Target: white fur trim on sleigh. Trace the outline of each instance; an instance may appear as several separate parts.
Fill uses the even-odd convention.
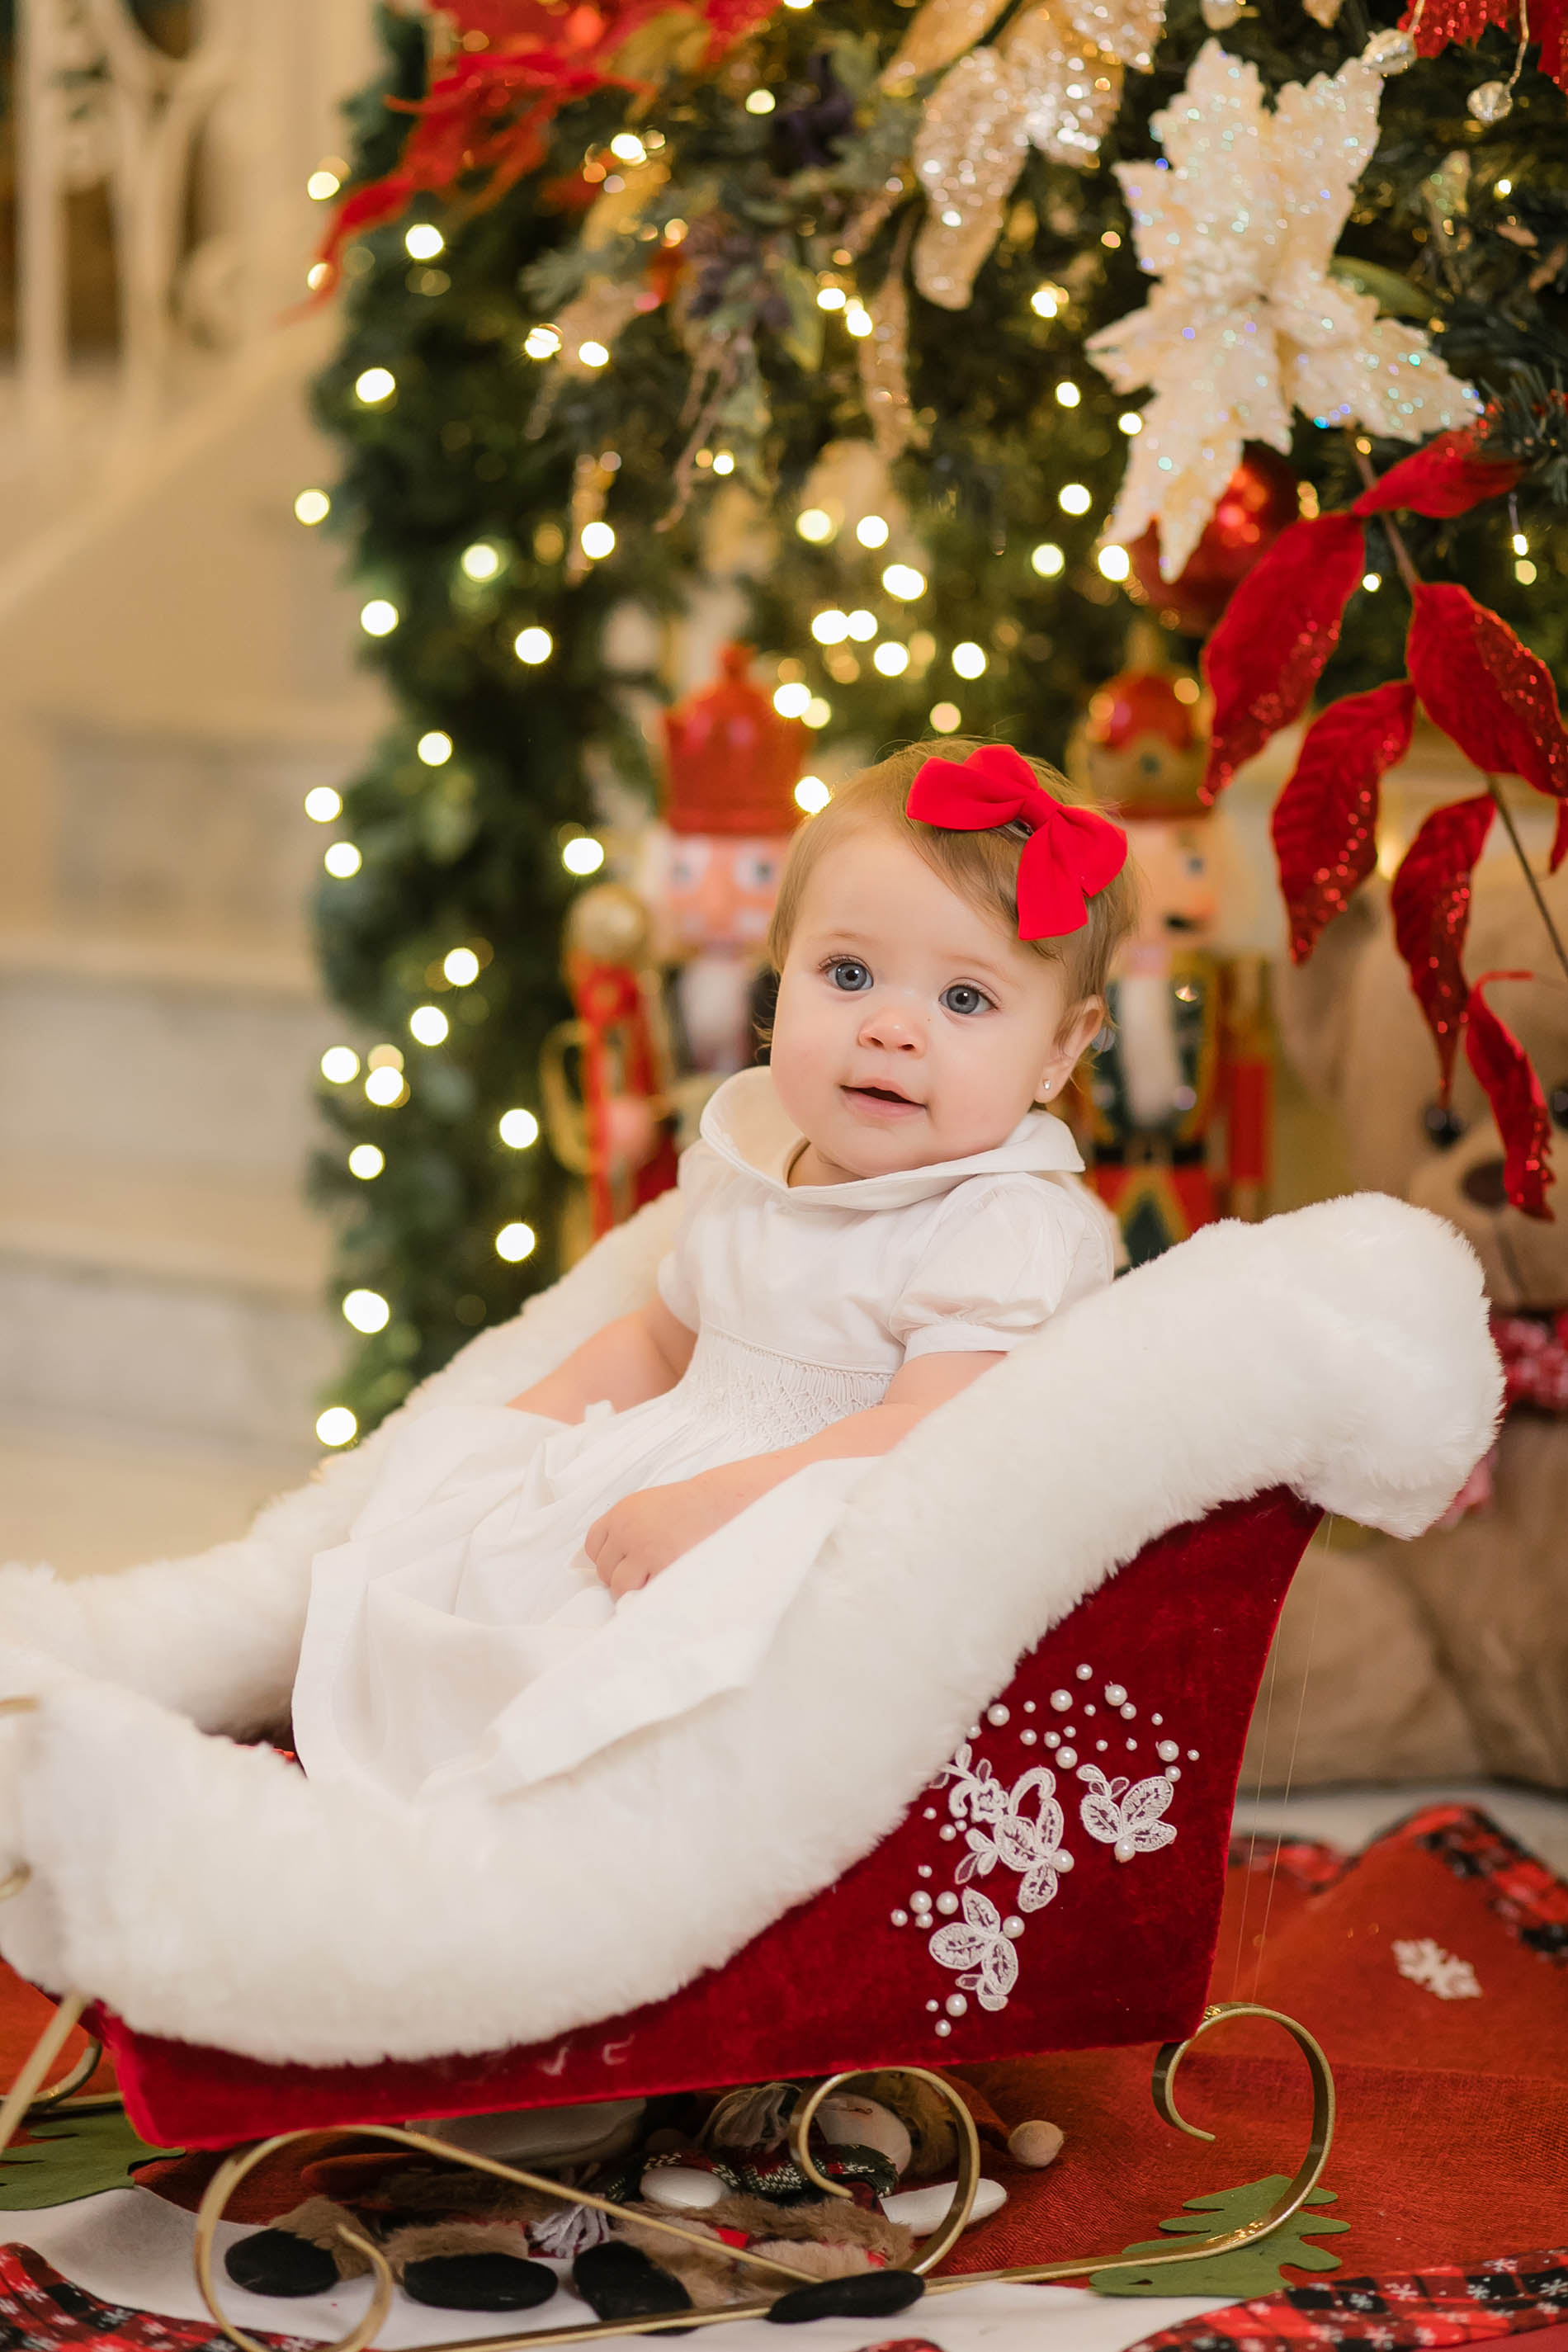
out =
[[[341,1538],[396,1423],[263,1517],[247,1540],[200,1559],[66,1588],[23,1570],[0,1576],[1,1686],[40,1694],[39,1711],[4,1727],[0,1846],[32,1864],[34,1883],[0,1914],[0,1947],[26,1974],[102,1998],[139,2028],[258,2056],[319,2063],[474,2052],[535,2041],[668,1995],[841,1873],[893,1825],[1026,1648],[1153,1536],[1222,1503],[1283,1483],[1330,1510],[1408,1536],[1437,1517],[1489,1442],[1500,1395],[1476,1259],[1447,1225],[1391,1199],[1365,1194],[1250,1226],[1220,1224],[1064,1315],[865,1473],[753,1682],[501,1805],[452,1804],[423,1817],[311,1786],[273,1754],[205,1736],[268,1720],[286,1700],[311,1554]],[[603,1321],[647,1296],[672,1211],[658,1202],[518,1320],[476,1342],[405,1411],[449,1401],[502,1402]]]

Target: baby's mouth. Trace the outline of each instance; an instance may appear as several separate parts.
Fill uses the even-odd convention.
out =
[[[861,1086],[847,1086],[841,1090],[857,1099],[910,1109],[922,1108],[917,1102],[892,1088],[870,1085]]]

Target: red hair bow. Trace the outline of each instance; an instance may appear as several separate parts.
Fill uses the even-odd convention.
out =
[[[1080,930],[1088,920],[1087,899],[1106,887],[1122,869],[1128,855],[1127,836],[1097,810],[1058,801],[1040,785],[1027,761],[1011,745],[983,745],[961,763],[932,757],[916,773],[905,803],[910,818],[948,830],[993,830],[1018,821],[1031,828],[1016,879],[1020,940],[1060,937]]]

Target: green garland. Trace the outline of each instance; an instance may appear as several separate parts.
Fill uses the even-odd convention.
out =
[[[345,451],[328,527],[344,534],[363,595],[395,606],[397,625],[365,650],[388,684],[400,719],[347,793],[341,831],[360,851],[357,872],[321,883],[317,918],[327,986],[363,1034],[403,1055],[405,1097],[378,1108],[354,1083],[321,1088],[335,1141],[315,1162],[315,1193],[342,1216],[337,1288],[371,1291],[389,1310],[331,1392],[368,1428],[480,1325],[504,1318],[555,1270],[552,1240],[563,1181],[543,1148],[509,1149],[498,1129],[506,1109],[533,1108],[541,1041],[567,1008],[558,974],[558,930],[574,883],[560,853],[598,814],[594,778],[651,795],[648,751],[624,690],[658,682],[611,668],[616,607],[678,613],[701,572],[716,469],[680,470],[695,416],[774,520],[776,550],[752,590],[754,638],[831,708],[820,741],[873,749],[925,734],[937,699],[958,701],[965,732],[1000,733],[1055,758],[1089,691],[1118,666],[1131,608],[1091,560],[1122,468],[1124,408],[1083,354],[1084,338],[1144,299],[1111,161],[1150,153],[1149,115],[1176,93],[1206,32],[1194,0],[1174,0],[1152,75],[1132,75],[1098,168],[1084,173],[1030,153],[999,242],[959,314],[910,299],[910,381],[925,442],[897,460],[891,484],[921,549],[927,593],[900,607],[879,586],[885,557],[848,537],[813,546],[791,527],[823,446],[868,436],[853,337],[814,299],[826,276],[874,299],[921,195],[902,194],[852,265],[835,263],[847,219],[906,160],[919,100],[881,94],[877,78],[910,21],[900,0],[823,0],[782,10],[709,79],[669,80],[633,124],[669,169],[663,188],[594,269],[643,287],[671,222],[684,224],[680,296],[631,318],[601,371],[575,374],[523,349],[583,286],[587,264],[568,184],[628,121],[627,94],[610,90],[562,110],[545,165],[489,209],[426,205],[350,248],[342,349],[316,388],[317,415]],[[1568,651],[1567,568],[1568,152],[1562,92],[1528,72],[1508,121],[1485,133],[1465,113],[1467,91],[1512,61],[1510,44],[1489,33],[1479,52],[1448,50],[1385,85],[1381,142],[1341,248],[1382,303],[1430,321],[1437,349],[1498,400],[1491,434],[1531,466],[1511,519],[1498,506],[1409,532],[1426,576],[1461,578],[1554,664]],[[1223,37],[1275,88],[1337,67],[1373,29],[1354,0],[1329,32],[1289,0],[1261,0]],[[422,22],[384,10],[387,78],[351,110],[355,184],[395,162],[406,121],[384,103],[426,89]],[[1364,688],[1398,669],[1406,604],[1376,546],[1384,586],[1354,599],[1325,695]],[[564,555],[574,467],[610,452],[614,553],[571,582]],[[809,623],[823,607],[863,605],[914,655],[898,677],[816,645]],[[1352,495],[1353,457],[1342,436],[1300,423],[1290,457],[1326,507]],[[409,261],[410,222],[434,222],[446,240],[437,266]],[[409,1013],[428,1003],[448,1019],[442,1044],[416,1044]],[[983,647],[984,674],[958,684],[947,658],[960,639]],[[497,1234],[521,1223],[539,1237],[521,1264],[497,1255]],[[549,659],[529,667],[511,649],[522,628],[549,632]],[[452,986],[442,962],[467,946],[483,967],[470,986]],[[389,370],[396,390],[369,404],[353,388],[367,369]],[[347,1167],[352,1146],[384,1151],[383,1172],[363,1181]],[[480,543],[496,552],[493,577],[470,579],[460,558]],[[1051,320],[1030,307],[1043,283],[1069,298]],[[1058,504],[1068,481],[1090,493],[1080,518]],[[416,748],[437,732],[454,749],[435,766]],[[1031,561],[1043,543],[1063,551],[1054,578]]]

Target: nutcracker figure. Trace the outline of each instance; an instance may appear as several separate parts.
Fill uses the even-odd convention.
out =
[[[1228,819],[1205,805],[1199,795],[1205,751],[1195,682],[1149,666],[1126,670],[1097,693],[1068,749],[1068,770],[1125,824],[1141,882],[1142,919],[1110,982],[1111,1037],[1084,1082],[1079,1108],[1092,1182],[1118,1218],[1133,1264],[1150,1259],[1218,1215],[1257,1218],[1268,1173],[1271,1087],[1263,956],[1224,951],[1227,897],[1242,878]]]
[[[722,649],[721,682],[687,698],[665,713],[666,786],[663,825],[651,846],[646,889],[655,911],[661,959],[668,966],[670,1022],[676,1062],[682,1072],[715,1082],[753,1059],[765,939],[791,836],[803,814],[793,795],[811,735],[800,721],[780,718],[768,697],[748,676],[751,648],[732,644]]]

